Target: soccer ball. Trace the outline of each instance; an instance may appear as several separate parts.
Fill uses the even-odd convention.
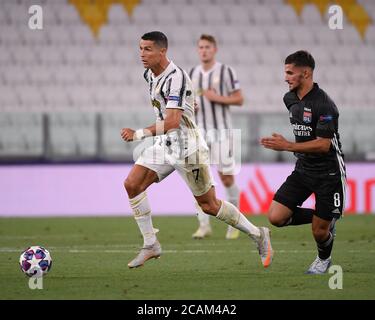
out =
[[[41,277],[47,274],[51,268],[52,264],[52,259],[50,254],[48,250],[43,247],[39,246],[31,246],[24,251],[21,255],[19,261],[21,269],[23,273],[30,277]]]

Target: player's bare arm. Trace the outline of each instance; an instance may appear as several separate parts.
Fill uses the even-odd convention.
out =
[[[232,93],[228,96],[224,96],[217,94],[215,90],[211,89],[210,89],[203,91],[203,94],[206,98],[212,102],[220,104],[231,105],[242,106],[244,101],[243,95],[241,90],[237,90]]]
[[[279,134],[273,132],[272,137],[266,137],[261,139],[261,143],[265,148],[270,149],[277,151],[285,151],[303,153],[326,153],[330,150],[331,140],[327,138],[323,138],[319,137],[315,140],[304,142],[297,142],[299,143],[289,141]]]
[[[168,109],[166,112],[166,117],[164,121],[159,121],[148,127],[143,129],[134,130],[129,128],[125,128],[121,130],[121,137],[127,142],[135,140],[139,140],[145,137],[150,136],[162,135],[166,133],[171,130],[178,129],[180,124],[181,116],[183,111],[179,109]]]

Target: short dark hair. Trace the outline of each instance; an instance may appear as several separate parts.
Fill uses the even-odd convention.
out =
[[[149,40],[155,42],[159,47],[168,49],[168,40],[165,34],[159,31],[153,31],[151,32],[146,33],[140,38],[143,40]]]
[[[215,37],[211,35],[207,34],[203,34],[201,35],[199,40],[205,40],[213,44],[214,44],[215,48],[217,45],[217,43]]]
[[[294,64],[295,66],[302,67],[310,67],[313,71],[315,67],[315,61],[312,55],[308,52],[304,50],[299,50],[289,55],[285,60],[285,64]]]

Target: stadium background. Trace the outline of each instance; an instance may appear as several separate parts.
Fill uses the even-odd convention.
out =
[[[375,212],[375,93],[375,2],[371,0],[142,0],[0,0],[0,299],[226,299],[374,299],[374,215],[366,213]],[[175,173],[160,185],[152,186],[148,193],[163,252],[163,259],[147,263],[143,270],[128,270],[126,264],[138,250],[142,240],[131,213],[123,186],[123,181],[132,164],[132,152],[137,143],[125,144],[118,133],[122,127],[140,128],[151,123],[153,118],[138,56],[138,40],[143,33],[155,29],[164,31],[170,39],[169,56],[181,67],[188,69],[199,63],[196,51],[196,41],[201,33],[212,33],[219,41],[218,59],[236,69],[245,97],[245,106],[233,109],[234,126],[242,130],[242,168],[237,180],[241,189],[241,208],[256,225],[267,225],[272,229],[275,258],[273,265],[265,271],[261,265],[258,253],[243,235],[235,241],[224,240],[225,225],[211,219],[214,232],[211,238],[198,242],[190,238],[197,225],[191,194]],[[344,274],[344,290],[331,290],[328,286],[330,274],[317,278],[303,275],[317,251],[309,226],[278,229],[270,225],[262,212],[266,211],[273,193],[293,167],[293,155],[262,150],[258,142],[260,137],[277,131],[292,139],[288,116],[281,99],[287,88],[282,77],[284,56],[298,49],[308,49],[317,61],[316,80],[333,98],[340,110],[340,131],[348,168],[347,216],[338,223],[333,262],[342,266]],[[52,271],[44,280],[44,290],[30,290],[18,267],[19,254],[29,245],[42,245],[50,250],[54,263]],[[344,14],[344,30],[329,30],[327,20],[327,9],[330,4],[341,4]],[[28,27],[30,5],[39,4],[43,9],[43,30],[32,31]],[[225,196],[219,183],[218,194]],[[313,206],[312,198],[305,205]]]
[[[292,134],[282,99],[287,87],[283,80],[283,58],[297,49],[308,49],[317,61],[315,79],[335,101],[340,111],[340,133],[348,168],[349,183],[347,208],[349,213],[375,211],[375,125],[375,23],[375,2],[368,0],[303,0],[299,1],[267,0],[68,0],[1,0],[0,23],[0,192],[2,196],[0,215],[62,215],[66,214],[91,215],[130,214],[122,184],[133,158],[134,143],[124,143],[118,134],[121,128],[129,126],[133,128],[145,127],[154,120],[142,75],[143,69],[138,57],[138,42],[141,35],[149,30],[162,30],[170,39],[169,55],[174,62],[187,70],[199,63],[196,48],[196,41],[201,33],[213,34],[219,41],[218,59],[236,69],[245,97],[245,104],[242,108],[232,107],[235,128],[242,129],[242,170],[238,180],[241,188],[241,210],[254,214],[265,211],[279,181],[287,176],[294,158],[291,153],[266,150],[259,145],[259,138],[276,131],[292,139]],[[187,189],[175,187],[182,184],[174,173],[169,182],[161,184],[151,195],[155,214],[194,212]],[[330,30],[328,26],[328,5],[341,4],[344,14],[344,30]],[[30,30],[28,9],[34,3],[43,7],[43,30]],[[161,193],[179,201],[157,206]],[[275,175],[270,174],[276,163],[280,166]],[[361,174],[361,165],[364,161],[367,165]]]

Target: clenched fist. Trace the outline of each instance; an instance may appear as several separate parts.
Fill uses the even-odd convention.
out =
[[[121,131],[121,135],[122,139],[128,142],[133,141],[135,130],[133,130],[129,128],[123,128]]]

